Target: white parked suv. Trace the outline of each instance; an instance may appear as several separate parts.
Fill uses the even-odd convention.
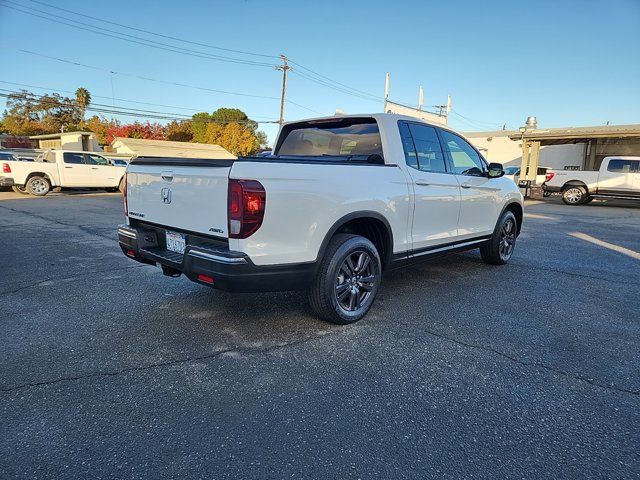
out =
[[[0,186],[12,186],[15,191],[21,193],[28,193],[38,196],[46,195],[53,187],[92,188],[103,188],[109,191],[117,191],[124,188],[124,176],[127,166],[117,166],[112,164],[104,157],[94,152],[59,150],[50,150],[45,152],[34,162],[10,161],[0,160]]]
[[[483,259],[490,264],[505,264],[511,256],[523,221],[523,199],[516,184],[504,177],[501,164],[488,164],[471,144],[450,128],[391,113],[313,119],[283,124],[271,156],[220,160],[145,157],[134,159],[128,167],[125,197],[126,225],[118,226],[119,241],[124,254],[140,262],[160,265],[167,276],[179,276],[183,273],[192,281],[224,290],[242,292],[290,290],[307,290],[313,308],[321,318],[339,324],[355,322],[368,312],[379,288],[383,272],[440,254],[479,248]]]

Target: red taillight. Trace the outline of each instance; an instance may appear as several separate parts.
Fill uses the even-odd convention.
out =
[[[214,283],[214,279],[212,277],[202,274],[198,274],[197,278],[201,281],[209,284],[213,284]]]
[[[128,216],[127,192],[127,173],[125,172],[123,184],[123,201],[125,216]]]
[[[549,182],[555,175],[556,174],[552,172],[548,172],[550,173],[547,173],[545,178],[545,182]]]
[[[228,192],[228,222],[229,238],[236,238],[240,239],[247,238],[258,230],[262,223],[264,216],[266,201],[266,192],[261,183],[255,180],[247,180],[229,179]]]
[[[3,173],[11,173],[11,168],[9,164],[5,163],[3,163]]]

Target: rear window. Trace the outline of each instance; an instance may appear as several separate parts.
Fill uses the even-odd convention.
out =
[[[276,155],[285,156],[319,157],[326,156],[347,157],[353,155],[359,156],[382,155],[382,148],[380,135],[377,123],[371,118],[354,119],[349,117],[342,119],[332,119],[328,121],[311,121],[288,125],[283,128]]]
[[[17,158],[12,154],[4,152],[0,152],[0,159],[12,161],[17,161]]]

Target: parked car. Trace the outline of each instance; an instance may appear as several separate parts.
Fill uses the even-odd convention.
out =
[[[39,196],[46,195],[53,187],[92,188],[103,188],[109,191],[117,191],[124,188],[123,180],[126,168],[110,165],[106,158],[98,154],[90,152],[59,150],[45,151],[35,162],[23,162],[15,160],[0,161],[2,168],[0,172],[0,185],[13,187],[16,192],[23,193],[28,193]]]
[[[537,171],[536,180],[536,185],[541,185],[553,176],[553,170],[549,167],[538,167]],[[520,177],[520,166],[510,166],[504,168],[505,173],[505,177],[509,178],[518,184]]]
[[[110,158],[106,160],[108,160],[109,164],[116,166],[121,166],[126,167],[128,166],[128,162],[122,159],[116,159]]]
[[[312,309],[323,319],[340,324],[354,323],[367,313],[379,289],[382,272],[445,253],[478,248],[485,263],[504,264],[511,258],[523,219],[523,198],[517,186],[503,175],[502,164],[488,164],[477,149],[450,128],[391,113],[359,116],[340,116],[287,123],[280,130],[272,156],[220,160],[141,157],[133,160],[128,167],[125,197],[126,224],[118,227],[119,244],[125,255],[140,262],[161,265],[164,274],[172,277],[184,274],[192,281],[219,289],[240,292],[307,290]]]
[[[561,193],[564,203],[568,205],[578,205],[587,203],[596,198],[614,198],[634,200],[640,200],[640,157],[624,156],[611,156],[603,159],[599,171],[556,171],[554,176],[543,185],[544,191]]]

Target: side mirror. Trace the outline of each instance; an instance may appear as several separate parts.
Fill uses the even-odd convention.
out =
[[[488,177],[491,178],[498,178],[503,176],[504,174],[504,170],[502,164],[498,163],[491,163],[489,164]]]

